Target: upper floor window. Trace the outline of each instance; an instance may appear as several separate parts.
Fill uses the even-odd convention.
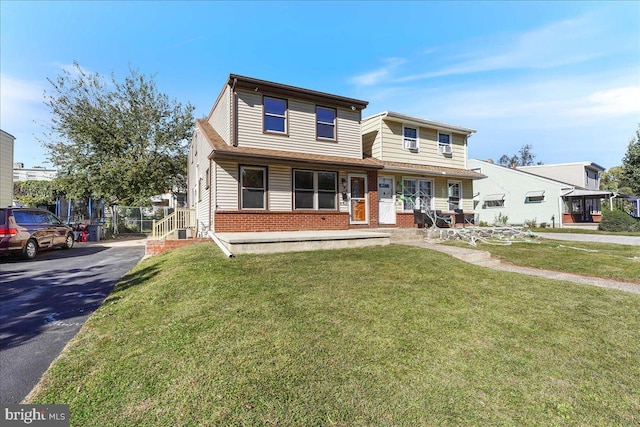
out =
[[[264,112],[263,123],[263,130],[266,132],[287,133],[287,101],[282,99],[268,97],[264,96],[263,101]]]
[[[451,135],[449,134],[438,132],[438,152],[441,154],[452,154],[452,152]]]
[[[598,189],[599,187],[599,183],[598,181],[599,175],[597,171],[590,170],[586,170],[586,188],[594,189]]]
[[[317,138],[321,139],[325,139],[336,140],[336,118],[337,114],[336,109],[329,108],[317,106],[316,109],[316,122]]]
[[[407,150],[418,150],[418,132],[417,128],[405,127],[403,125],[403,148]]]

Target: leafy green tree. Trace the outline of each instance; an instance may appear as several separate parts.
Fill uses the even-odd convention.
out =
[[[498,164],[509,167],[523,166],[527,166],[534,165],[536,156],[532,151],[533,145],[527,144],[521,147],[518,153],[512,156],[506,155],[501,156],[499,160],[498,159]],[[538,162],[537,164],[542,164],[542,162]]]
[[[14,198],[22,204],[32,207],[55,205],[58,192],[55,181],[39,180],[31,180],[27,181],[18,181],[14,182]]]
[[[623,162],[622,167],[621,180],[624,185],[628,186],[633,194],[640,195],[640,123],[635,137],[630,140],[626,153],[622,161]]]
[[[188,140],[192,133],[194,120],[193,113],[194,107],[189,103],[184,105],[158,92],[154,79],[131,69],[129,75],[120,83],[112,73],[110,80],[98,74],[85,72],[76,61],[72,70],[65,70],[55,79],[48,79],[52,87],[52,93],[45,93],[45,103],[49,108],[52,116],[50,130],[44,143],[50,160],[58,169],[58,182],[68,197],[76,199],[103,198],[108,205],[149,205],[149,197],[169,189],[184,188],[186,177],[186,155]]]
[[[633,192],[629,186],[625,186],[625,181],[622,175],[622,166],[615,166],[610,168],[604,172],[600,176],[600,189],[605,190],[612,191],[617,193],[626,194],[632,194]]]

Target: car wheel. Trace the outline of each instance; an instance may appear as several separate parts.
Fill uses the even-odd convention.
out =
[[[28,240],[23,251],[23,254],[24,258],[29,259],[34,259],[36,255],[38,250],[38,246],[35,240],[31,239],[29,240]]]
[[[68,233],[66,237],[65,243],[63,247],[65,249],[70,249],[73,247],[75,239],[74,240],[74,236],[72,233]]]

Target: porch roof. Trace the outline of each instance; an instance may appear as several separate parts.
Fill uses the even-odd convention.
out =
[[[238,147],[227,144],[207,121],[203,119],[198,119],[197,124],[209,142],[212,148],[212,152],[209,156],[210,159],[227,159],[240,160],[247,159],[264,160],[298,164],[302,163],[364,169],[382,169],[383,165],[381,161],[373,158],[360,159],[326,155],[292,152],[268,149],[264,149],[245,147]]]
[[[392,172],[407,172],[416,174],[420,174],[436,176],[442,176],[455,178],[478,179],[485,178],[486,176],[477,172],[470,170],[458,168],[436,166],[430,165],[420,165],[407,163],[384,161],[384,170]]]
[[[577,189],[573,189],[562,195],[562,197],[580,197],[584,196],[603,197],[603,198],[610,197],[615,193],[611,191],[601,190],[593,190]]]

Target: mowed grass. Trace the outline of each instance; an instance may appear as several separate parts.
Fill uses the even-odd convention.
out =
[[[371,248],[264,255],[243,255],[226,260],[214,244],[195,244],[144,261],[129,273],[48,371],[30,402],[69,404],[73,426],[405,426],[458,425],[607,426],[640,424],[640,298],[633,294],[488,270],[463,263],[438,252],[398,245]]]
[[[514,264],[605,278],[640,283],[640,246],[582,242],[576,242],[540,239],[536,239],[528,242],[514,242],[510,245],[484,243],[481,241],[477,241],[477,249],[489,251],[495,257]],[[465,243],[457,242],[455,246],[472,247]]]

